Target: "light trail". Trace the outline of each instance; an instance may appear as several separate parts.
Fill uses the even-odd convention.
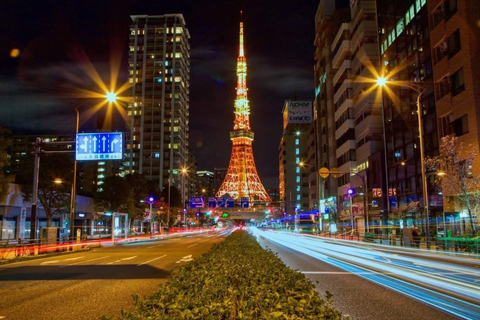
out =
[[[361,244],[357,242],[335,240],[281,232],[265,231],[254,228],[249,229],[255,236],[264,238],[270,241],[305,254],[395,291],[463,319],[480,319],[480,287],[478,283],[480,279],[480,261],[468,261],[471,266],[459,265],[466,261],[456,257],[439,255],[447,262],[430,260],[440,257],[429,252],[414,251],[403,248],[387,247],[383,246],[383,251],[369,244]]]

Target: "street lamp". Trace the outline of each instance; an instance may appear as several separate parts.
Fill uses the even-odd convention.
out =
[[[352,231],[352,235],[353,237],[354,225],[353,211],[353,207],[352,198],[354,193],[354,189],[353,188],[349,188],[347,191],[348,197],[349,195],[350,209],[350,216]]]
[[[185,175],[186,175],[188,171],[187,168],[183,167],[182,169],[181,167],[182,183],[182,202],[184,206],[183,210],[184,216],[184,222],[187,227],[186,215],[186,211],[187,211],[186,207],[185,196]]]
[[[426,231],[426,245],[427,249],[430,249],[431,244],[430,237],[429,226],[429,222],[427,219],[426,228],[428,228]],[[434,171],[434,172],[427,173],[425,181],[429,177],[433,175],[437,175],[437,176],[441,177],[446,175],[446,173],[442,171]],[[426,216],[428,220],[429,214],[429,201],[427,200],[425,209],[426,211]],[[445,229],[445,219],[443,219],[444,221],[444,232],[446,232]],[[426,193],[426,194],[428,198],[428,190]]]
[[[400,81],[396,84],[403,86],[405,86],[417,92],[418,94],[416,102],[417,104],[417,110],[418,120],[419,134],[420,154],[421,166],[422,192],[424,205],[425,215],[425,223],[427,242],[427,249],[430,249],[430,244],[429,237],[430,239],[429,222],[428,210],[427,187],[426,175],[425,171],[424,154],[423,131],[421,109],[420,100],[423,93],[424,93],[427,88],[410,82]],[[388,82],[385,77],[381,77],[377,78],[377,85],[382,87],[386,86]]]
[[[148,202],[149,202],[150,210],[150,226],[152,236],[154,232],[154,216],[152,210],[152,205],[154,201],[154,199],[153,197],[149,197]]]

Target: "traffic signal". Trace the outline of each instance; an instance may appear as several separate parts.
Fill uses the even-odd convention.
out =
[[[228,212],[223,212],[222,214],[222,218],[228,218],[229,215]]]

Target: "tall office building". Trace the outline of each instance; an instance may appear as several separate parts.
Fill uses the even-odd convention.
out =
[[[180,169],[188,167],[189,161],[188,153],[189,111],[189,90],[190,70],[189,63],[190,51],[189,40],[190,36],[182,14],[153,15],[131,15],[132,23],[130,27],[129,58],[129,68],[132,98],[127,110],[130,117],[130,129],[131,133],[126,148],[127,153],[125,166],[128,172],[137,172],[145,175],[147,179],[156,181],[161,188],[167,186],[170,178],[171,185],[181,189],[182,178]]]
[[[437,121],[433,83],[433,75],[427,5],[427,0],[377,0],[379,41],[381,57],[381,65],[385,68],[384,73],[389,81],[404,81],[405,85],[389,85],[388,89],[384,89],[383,100],[387,172],[388,184],[389,206],[392,212],[409,203],[419,201],[420,206],[423,206],[423,190],[418,118],[416,101],[419,93],[409,87],[413,84],[425,88],[420,100],[425,156],[433,156],[438,154],[438,144]],[[408,212],[406,217],[422,219],[421,210]],[[429,215],[434,216],[436,212],[441,211],[441,206],[432,206]],[[433,183],[428,186],[433,188]]]
[[[304,101],[286,100],[283,109],[283,132],[279,147],[279,197],[284,211],[289,215],[302,211],[308,211],[310,206],[309,187],[309,172],[316,172],[315,166],[310,163],[308,157],[308,134],[313,120],[312,111],[312,101]],[[299,165],[302,161],[303,166]]]

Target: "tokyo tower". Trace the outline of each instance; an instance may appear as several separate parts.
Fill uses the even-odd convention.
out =
[[[235,115],[233,131],[230,132],[230,138],[232,141],[232,151],[229,166],[225,178],[216,195],[218,197],[228,195],[237,200],[243,197],[248,197],[250,202],[271,202],[271,199],[263,186],[257,173],[254,159],[252,146],[254,135],[250,127],[249,116],[250,112],[249,101],[247,97],[247,90],[246,80],[247,70],[246,59],[244,53],[244,45],[243,22],[240,22],[240,38],[239,55],[237,61],[237,81],[235,107],[234,115]]]

